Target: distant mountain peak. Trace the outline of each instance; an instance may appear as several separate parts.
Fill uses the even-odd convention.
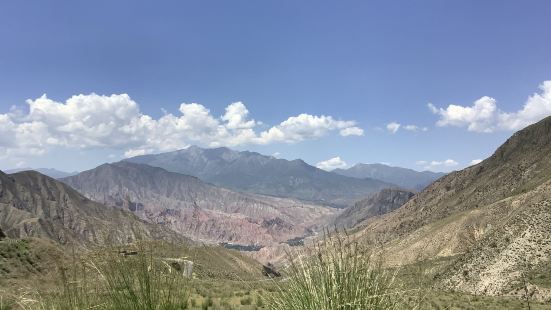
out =
[[[412,169],[392,166],[380,163],[367,164],[359,163],[347,169],[336,169],[332,172],[342,175],[358,178],[372,178],[395,184],[401,187],[413,190],[421,190],[431,183],[446,174],[443,173],[438,173],[427,171],[420,172]]]

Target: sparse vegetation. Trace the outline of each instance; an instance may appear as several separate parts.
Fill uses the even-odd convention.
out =
[[[137,254],[133,256],[124,256],[114,251],[106,251],[89,260],[82,260],[74,254],[72,263],[69,267],[59,266],[59,283],[57,289],[45,292],[33,292],[15,302],[18,306],[27,309],[89,309],[93,308],[114,309],[188,309],[190,282],[165,262],[154,255],[154,249],[141,246]]]
[[[290,262],[287,271],[288,281],[281,283],[280,290],[269,298],[268,308],[274,310],[289,310],[296,309],[306,310],[361,309],[418,309],[418,302],[409,298],[417,294],[416,290],[406,290],[400,285],[395,277],[396,273],[382,268],[381,261],[375,258],[358,243],[345,236],[336,233],[327,235],[323,241],[305,251],[287,256]]]
[[[196,309],[292,309],[329,309],[338,303],[330,303],[330,298],[345,306],[339,309],[363,309],[362,301],[368,300],[372,309],[512,309],[526,307],[525,302],[516,298],[480,296],[431,290],[421,291],[415,287],[430,287],[432,277],[424,277],[418,270],[426,268],[420,265],[397,269],[382,269],[379,259],[369,256],[365,249],[345,237],[334,235],[315,247],[301,253],[286,269],[282,279],[263,281],[261,277],[234,281],[225,277],[230,274],[206,272],[217,267],[204,265],[197,270],[199,279],[186,279],[163,263],[160,256],[175,256],[175,252],[191,254],[191,250],[183,252],[185,248],[171,247],[171,251],[163,244],[143,244],[144,250],[139,250],[137,256],[121,257],[116,249],[94,251],[93,256],[77,252],[63,262],[71,268],[59,269],[56,285],[48,284],[46,289],[33,291],[26,288],[8,294],[5,290],[10,285],[0,284],[0,309]],[[33,249],[34,243],[10,240],[10,246],[5,239],[2,249],[22,249],[31,253],[38,253]],[[197,253],[203,257],[215,257],[217,248],[200,247]],[[550,309],[548,305],[535,302],[531,304],[532,309]],[[2,251],[0,256],[9,254],[17,258],[16,251]],[[224,260],[212,260],[221,266]],[[441,262],[444,269],[448,262]]]

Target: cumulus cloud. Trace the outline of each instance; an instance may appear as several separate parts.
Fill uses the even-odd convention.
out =
[[[106,96],[91,94],[73,96],[65,102],[57,102],[45,96],[32,100],[27,100],[28,112],[12,108],[8,114],[0,114],[0,158],[43,154],[49,149],[55,147],[86,148],[111,148],[121,150],[127,157],[146,154],[158,151],[166,151],[184,148],[192,144],[211,147],[226,146],[235,146],[247,144],[294,143],[309,139],[315,139],[336,131],[342,136],[363,135],[363,130],[353,121],[335,119],[331,116],[303,114],[292,116],[280,123],[263,131],[256,130],[261,123],[249,117],[249,111],[242,102],[236,102],[227,106],[224,114],[219,117],[213,116],[210,110],[198,103],[182,103],[179,107],[179,114],[175,115],[164,111],[162,116],[156,119],[140,111],[139,105],[126,94]]]
[[[348,164],[344,161],[338,156],[337,156],[324,161],[318,162],[316,165],[316,167],[324,170],[329,171],[339,168],[345,168]]]
[[[240,129],[253,128],[257,123],[253,120],[247,120],[249,112],[246,107],[242,102],[234,102],[225,108],[226,113],[222,116],[222,120],[227,121],[227,127],[233,129]]]
[[[259,144],[266,144],[276,142],[283,142],[290,143],[299,142],[308,139],[314,139],[326,135],[329,131],[340,130],[342,136],[342,130],[350,130],[354,131],[357,129],[349,129],[351,128],[355,128],[356,122],[354,121],[348,121],[336,120],[330,116],[316,116],[303,113],[297,116],[290,117],[278,125],[260,133],[259,137],[252,139]]]
[[[436,124],[438,126],[448,126],[467,127],[468,131],[479,132],[484,132],[488,133],[503,130],[513,131],[521,129],[542,119],[547,116],[551,115],[551,81],[545,81],[539,86],[540,92],[528,97],[522,108],[515,112],[505,112],[499,109],[497,105],[497,101],[493,98],[485,96],[477,100],[470,106],[464,106],[452,104],[445,108],[438,108],[429,102],[428,106],[430,111],[440,117]]]
[[[446,170],[452,167],[458,166],[458,162],[452,159],[445,159],[447,160],[440,161],[432,160],[434,161],[429,161],[421,160],[416,162],[417,165],[422,166],[423,166],[423,169],[428,170],[442,170],[442,169]]]
[[[482,159],[474,159],[470,161],[469,166],[475,165],[483,161]]]

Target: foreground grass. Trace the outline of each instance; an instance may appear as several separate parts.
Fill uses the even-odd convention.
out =
[[[422,297],[420,289],[406,289],[396,280],[396,273],[382,267],[381,260],[373,258],[359,243],[338,234],[328,235],[324,240],[311,248],[289,255],[290,262],[287,271],[288,280],[281,285],[277,293],[271,296],[268,308],[274,310],[328,310],[341,309],[345,310],[362,309],[419,309]]]
[[[13,290],[11,286],[14,282],[5,282],[6,275],[14,274],[14,270],[37,272],[42,255],[28,251],[34,248],[31,243],[8,244],[0,257],[0,263],[11,271],[0,278],[0,309],[220,309],[239,309],[244,310],[267,309],[321,309],[528,309],[524,301],[505,297],[476,296],[422,289],[430,287],[430,278],[422,275],[427,266],[420,265],[398,270],[383,269],[378,259],[370,256],[359,245],[344,238],[330,236],[324,242],[300,252],[290,253],[288,268],[284,269],[283,279],[273,280],[262,278],[257,265],[242,265],[247,262],[237,253],[227,253],[223,249],[204,247],[193,250],[171,246],[144,244],[136,256],[124,257],[118,254],[117,249],[95,251],[93,255],[75,255],[67,261],[59,261],[64,268],[47,275],[53,279],[40,289],[38,283],[24,282],[32,289]],[[168,265],[162,257],[174,257],[185,256],[197,263],[193,278],[184,278],[181,272]],[[551,305],[531,303],[531,309],[551,309]],[[442,261],[437,269],[446,268],[448,262]],[[14,261],[18,264],[5,265]]]
[[[60,282],[56,291],[29,298],[18,303],[23,308],[60,309],[91,309],[95,308],[108,309],[134,309],[138,310],[153,309],[188,309],[188,303],[190,292],[189,280],[167,263],[155,256],[153,248],[140,247],[137,256],[126,257],[110,250],[89,261],[78,261],[75,256],[72,266],[60,268]]]

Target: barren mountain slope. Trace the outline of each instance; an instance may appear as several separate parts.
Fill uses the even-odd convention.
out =
[[[499,273],[504,272],[518,281],[520,266],[518,260],[510,267],[496,271],[488,264],[501,265],[512,257],[541,257],[530,262],[537,266],[551,258],[545,246],[550,241],[549,228],[541,221],[549,216],[548,202],[551,198],[551,116],[516,133],[489,158],[479,164],[445,176],[414,197],[402,207],[371,222],[358,236],[369,242],[377,242],[383,245],[391,264],[407,264],[415,261],[445,257],[456,257],[460,263],[450,270],[453,280],[446,281],[447,285],[466,290],[468,285],[472,285],[470,290],[481,291],[494,294],[509,293],[508,289],[499,283]],[[485,273],[485,281],[498,281],[490,285],[473,279],[464,283],[456,279],[458,274],[474,269],[479,271],[494,272],[494,278]],[[496,244],[497,248],[486,246]]]
[[[205,183],[197,178],[177,173],[169,172],[161,168],[127,162],[121,162],[113,164],[107,164],[62,180],[89,198],[105,204],[131,210],[144,219],[154,223],[166,224],[173,229],[197,240],[212,242],[230,242],[244,244],[259,244],[264,245],[280,242],[309,233],[309,228],[324,221],[335,212],[333,209],[289,199],[239,193]]]
[[[390,188],[388,189],[384,189],[377,193],[371,195],[367,198],[356,202],[354,206],[346,208],[342,213],[337,216],[334,222],[336,226],[349,229],[350,228],[366,225],[369,218],[382,215],[390,212],[400,207],[408,201],[414,194],[411,192],[399,189]]]
[[[511,208],[509,214],[500,221],[492,221],[493,226],[487,229],[486,233],[446,272],[440,276],[444,287],[465,291],[476,294],[502,295],[501,294],[524,296],[526,286],[534,299],[551,302],[551,275],[549,271],[551,267],[551,194],[551,181],[539,188],[543,195],[534,198],[535,193],[522,194],[508,199],[501,204],[492,207],[497,208]]]
[[[532,190],[551,178],[551,116],[516,133],[501,146],[496,151],[492,156],[480,163],[460,171],[450,173],[435,182],[423,191],[416,195],[401,208],[394,212],[382,218],[368,227],[369,231],[387,232],[395,236],[405,235],[423,226],[463,211],[475,209],[514,195]]]
[[[117,244],[131,242],[137,239],[162,239],[172,241],[184,241],[186,240],[168,229],[144,222],[130,212],[102,205],[86,198],[65,184],[34,171],[27,171],[10,175],[0,172],[0,227],[5,234],[11,238],[38,237],[50,239],[61,244],[75,244],[79,245],[102,244]]]

